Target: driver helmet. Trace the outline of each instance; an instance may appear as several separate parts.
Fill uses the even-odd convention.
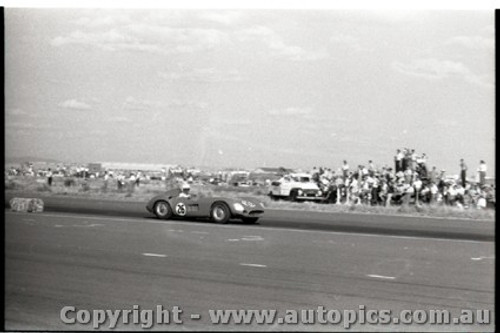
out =
[[[186,183],[181,186],[181,190],[185,193],[189,193],[190,189],[190,185]]]

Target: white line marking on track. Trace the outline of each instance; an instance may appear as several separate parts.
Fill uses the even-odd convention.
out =
[[[77,225],[72,225],[75,227],[93,227],[100,226],[104,226],[103,224],[99,224],[93,223],[93,224]]]
[[[480,261],[486,259],[493,259],[494,261],[495,257],[493,256],[487,257],[483,256],[479,256],[481,257],[471,257],[471,260],[478,261]]]
[[[264,268],[268,266],[266,265],[258,264],[246,263],[240,263],[241,266],[259,267],[263,267]]]
[[[100,224],[94,223],[92,224],[84,224],[66,225],[56,224],[53,226],[57,228],[66,227],[72,227],[81,228],[79,227],[86,228],[99,227],[104,226],[104,224]]]
[[[246,241],[262,241],[265,239],[260,236],[245,236],[241,238],[233,238],[227,239],[225,240],[231,242]]]
[[[202,234],[209,234],[209,232],[201,231],[191,231],[191,233]]]
[[[425,219],[448,220],[472,221],[478,222],[495,223],[495,220],[487,219],[476,219],[461,217],[455,217],[423,216],[417,216],[409,214],[386,214],[378,213],[377,216],[398,217],[418,218]],[[318,210],[311,213],[330,214],[338,214],[361,215],[370,215],[373,213],[363,212],[358,212],[354,213],[350,212],[334,211],[328,212],[330,211],[322,211]],[[298,209],[269,209],[269,211],[281,211],[294,212],[298,211],[303,213],[305,211]]]
[[[383,279],[388,279],[392,280],[396,278],[395,277],[387,276],[378,275],[374,274],[368,274],[367,276],[369,277]]]
[[[154,257],[166,257],[168,256],[164,254],[150,253],[141,253],[145,256]]]
[[[243,236],[243,238],[241,238],[241,240],[246,241],[262,241],[265,239],[260,236]]]
[[[448,242],[469,243],[485,243],[485,241],[468,240],[460,239],[453,239],[429,237],[402,236],[394,235],[373,234],[361,233],[353,233],[332,231],[310,230],[291,229],[272,227],[266,227],[265,230],[271,230],[289,232],[324,234],[327,232],[332,234],[343,235],[354,237],[378,237],[402,239],[424,240],[428,240]],[[93,219],[101,221],[127,222],[132,223],[170,225],[181,225],[185,226],[186,222],[145,220],[145,218],[140,218],[124,217],[120,218],[116,217],[96,216],[88,216],[80,214],[71,215],[63,214],[53,214],[45,213],[39,216],[47,217],[72,218],[80,219],[81,218]],[[194,222],[189,222],[190,225],[196,225],[197,227],[218,228],[241,229],[241,226],[207,224]],[[20,215],[19,213],[6,211],[5,215]]]

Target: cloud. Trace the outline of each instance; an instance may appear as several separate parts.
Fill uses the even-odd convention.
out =
[[[98,27],[107,26],[130,23],[130,19],[128,15],[123,15],[113,14],[115,15],[98,16],[82,17],[75,22],[76,25],[94,28]]]
[[[200,14],[200,18],[218,23],[225,25],[229,25],[240,20],[242,16],[242,13],[238,11],[230,11],[224,10],[222,11],[212,11],[204,12]]]
[[[293,61],[312,61],[324,59],[328,57],[328,53],[321,51],[308,51],[300,47],[296,46],[292,46],[286,45],[282,40],[276,40],[267,44],[273,53],[273,56],[281,58],[286,58]]]
[[[300,47],[286,44],[280,36],[270,28],[263,26],[253,26],[253,27],[235,32],[236,39],[243,42],[262,42],[271,52],[272,57],[294,61],[312,61],[324,59],[328,57],[328,54],[324,51],[310,51]]]
[[[85,31],[77,30],[67,35],[53,38],[50,42],[51,46],[60,47],[66,45],[84,45],[98,48],[107,51],[117,51],[124,50],[137,51],[161,54],[188,53],[213,49],[227,40],[227,34],[215,29],[185,28],[173,28],[166,26],[150,24],[136,23],[117,27],[104,31]]]
[[[122,49],[158,52],[158,47],[155,45],[142,43],[136,38],[121,33],[114,29],[103,32],[83,32],[79,30],[73,32],[66,36],[60,36],[51,40],[51,45],[58,47],[72,44],[92,46],[108,51],[114,51]]]
[[[188,72],[183,71],[181,72],[172,72],[168,73],[160,72],[158,75],[162,78],[166,79],[170,81],[179,81],[202,82],[214,83],[221,82],[236,82],[244,80],[237,70],[225,72],[221,72],[213,68],[205,68],[203,69],[194,69]]]
[[[38,127],[34,124],[21,122],[8,122],[7,124],[6,122],[6,127],[14,129],[35,129]]]
[[[481,50],[488,49],[493,50],[495,45],[494,39],[481,36],[457,36],[448,40],[445,44],[450,45],[456,45],[464,47],[468,49],[477,50]]]
[[[238,118],[236,119],[220,119],[218,122],[220,126],[250,126],[255,123],[251,120]]]
[[[255,26],[247,29],[237,30],[227,30],[227,26],[242,19],[243,13],[238,11],[227,11],[222,11],[168,12],[148,13],[134,16],[134,21],[126,15],[107,15],[83,17],[76,21],[77,30],[56,37],[50,40],[50,44],[55,47],[62,47],[70,45],[79,45],[93,47],[110,52],[119,51],[134,51],[165,55],[174,54],[187,54],[208,51],[216,49],[222,45],[232,45],[236,42],[246,42],[262,43],[269,52],[263,52],[263,56],[296,61],[313,61],[327,58],[328,54],[321,50],[308,50],[296,45],[289,45],[277,33],[265,26]],[[204,25],[202,28],[198,26],[186,27],[185,23],[187,19]],[[220,23],[219,29],[208,27],[206,21]]]
[[[430,13],[426,11],[419,11],[404,9],[399,9],[395,10],[382,10],[364,11],[360,11],[361,15],[365,16],[369,16],[370,20],[389,23],[398,23],[402,22],[406,23],[413,22],[418,22],[429,17]]]
[[[15,116],[19,116],[28,115],[30,114],[22,109],[18,108],[13,108],[15,109],[9,109],[7,110],[7,114]]]
[[[312,114],[312,109],[308,107],[307,108],[287,107],[289,108],[281,109],[273,109],[269,111],[269,114],[273,116],[308,116]]]
[[[111,122],[126,123],[131,123],[132,121],[132,120],[126,117],[118,116],[116,117],[111,117],[107,119],[107,120]]]
[[[128,96],[123,104],[123,109],[136,110],[147,110],[152,108],[156,108],[164,106],[165,105],[161,102],[145,100],[140,100],[135,98],[131,96]]]
[[[277,35],[276,34],[273,30],[267,27],[263,26],[252,26],[252,27],[238,31],[238,33],[240,37],[245,39],[245,38],[253,36],[269,38],[273,38]]]
[[[176,28],[160,25],[137,23],[126,27],[127,31],[143,44],[150,45],[156,45],[161,52],[166,53],[189,53],[197,51],[210,50],[224,43],[228,40],[228,34],[219,30],[210,28]]]
[[[51,116],[47,114],[46,113],[34,111],[30,110],[31,111],[26,111],[25,109],[17,108],[9,108],[11,109],[6,109],[5,115],[8,117],[12,117],[16,119],[34,119],[32,120],[39,119],[49,117]]]
[[[128,96],[123,104],[123,109],[143,111],[153,109],[159,109],[171,107],[177,108],[192,107],[200,109],[205,109],[209,106],[207,103],[190,101],[183,101],[175,99],[168,102],[163,102],[147,100],[139,99],[130,96]]]
[[[432,80],[439,80],[454,77],[461,77],[470,83],[486,87],[491,87],[492,83],[488,81],[488,76],[480,76],[473,73],[470,69],[460,62],[430,58],[431,59],[423,59],[415,60],[407,65],[400,62],[393,63],[393,69],[398,72],[405,75]]]
[[[355,50],[359,51],[363,49],[360,44],[358,39],[350,35],[344,34],[337,34],[335,35],[330,37],[330,42],[331,42],[337,45],[349,48]]]
[[[63,108],[81,110],[87,110],[91,109],[91,106],[83,102],[78,101],[74,99],[70,99],[72,100],[67,100],[65,101],[60,103],[59,106]]]
[[[7,122],[5,125],[6,129],[8,129],[17,131],[30,130],[28,131],[50,129],[54,128],[52,125],[40,123],[32,123],[19,121],[17,122]]]

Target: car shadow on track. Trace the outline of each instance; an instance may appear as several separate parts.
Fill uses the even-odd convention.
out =
[[[204,223],[208,224],[221,225],[207,218],[196,218],[186,219],[174,216],[168,219],[164,220],[165,219],[160,219],[154,216],[145,216],[143,217],[150,220],[165,221],[176,221],[189,223],[190,222]],[[228,225],[233,225],[256,226],[260,226],[259,222],[251,223],[246,223],[238,219],[231,219],[225,224]]]

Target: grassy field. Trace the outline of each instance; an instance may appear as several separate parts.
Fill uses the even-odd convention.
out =
[[[260,199],[267,207],[275,209],[286,209],[308,211],[317,211],[347,213],[355,213],[422,216],[435,217],[445,217],[495,220],[495,211],[491,209],[485,210],[479,210],[474,208],[464,209],[440,205],[431,206],[425,205],[418,207],[414,205],[385,207],[362,205],[346,205],[326,204],[309,202],[297,203],[282,201],[271,201],[267,195],[267,190],[263,187],[241,187],[206,185],[191,185],[191,192],[203,196],[251,196]],[[111,179],[106,182],[102,179],[60,178],[54,178],[52,186],[48,186],[46,179],[30,177],[10,177],[5,179],[5,192],[20,192],[30,197],[63,196],[109,200],[118,200],[140,202],[146,202],[152,197],[165,191],[167,187],[164,181],[141,181],[140,185],[127,184],[119,190],[116,179]]]

